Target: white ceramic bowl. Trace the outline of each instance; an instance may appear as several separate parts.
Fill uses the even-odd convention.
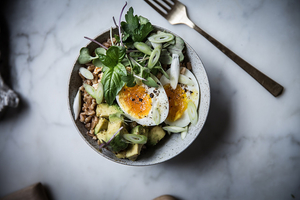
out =
[[[210,101],[210,90],[208,78],[204,67],[199,57],[189,44],[185,42],[186,48],[186,54],[192,65],[192,70],[199,84],[200,90],[200,103],[198,109],[198,113],[199,115],[197,125],[189,128],[186,138],[183,141],[180,134],[176,134],[166,135],[164,139],[155,146],[142,151],[137,160],[135,161],[131,161],[127,159],[117,159],[114,154],[107,150],[99,151],[99,146],[96,141],[86,134],[87,131],[83,124],[78,119],[74,121],[73,102],[79,87],[82,85],[82,80],[78,74],[79,69],[81,65],[76,61],[71,72],[68,87],[68,92],[69,108],[72,120],[73,120],[76,127],[84,141],[93,149],[102,156],[117,163],[134,166],[148,166],[164,162],[176,156],[185,150],[197,137],[201,131],[205,123],[209,111]],[[96,39],[99,42],[104,43],[109,37],[109,30],[99,35]],[[91,41],[87,46],[91,52],[99,46]],[[177,35],[167,30],[157,26],[154,27],[158,30],[169,32],[175,35]],[[118,29],[113,29],[116,34]]]

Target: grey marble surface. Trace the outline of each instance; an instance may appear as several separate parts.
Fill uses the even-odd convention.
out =
[[[171,160],[161,164],[147,167],[130,167],[114,163],[98,155],[84,142],[73,125],[67,106],[67,89],[69,74],[81,47],[88,43],[84,36],[94,37],[113,25],[112,17],[118,18],[125,1],[59,0],[50,1],[34,0],[1,1],[1,11],[9,33],[6,39],[9,44],[8,72],[4,78],[10,80],[8,84],[20,97],[19,107],[7,109],[0,121],[0,197],[37,182],[43,182],[51,199],[150,199],[163,194],[171,194],[181,199],[281,199],[300,199],[300,68],[300,2],[296,0],[255,0],[251,1],[243,0],[199,0],[183,1],[187,7],[190,18],[198,25],[257,68],[284,86],[284,93],[279,97],[275,98],[230,60],[195,31],[184,25],[171,25],[143,1],[129,0],[127,8],[132,6],[136,14],[145,16],[154,24],[175,32],[189,43],[199,55],[207,71],[211,88],[211,106],[207,121],[197,140],[184,152]]]

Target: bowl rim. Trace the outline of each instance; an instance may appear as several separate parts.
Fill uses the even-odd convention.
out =
[[[82,139],[95,151],[102,156],[107,159],[116,163],[129,166],[149,166],[159,164],[167,161],[177,156],[184,151],[194,142],[201,132],[204,126],[208,116],[210,108],[211,98],[211,93],[208,75],[202,60],[193,48],[181,37],[169,30],[153,24],[154,30],[163,30],[183,39],[186,46],[185,48],[189,48],[195,53],[195,57],[200,61],[202,69],[207,80],[207,87],[208,91],[206,96],[207,102],[207,110],[204,117],[203,118],[203,123],[195,136],[194,138],[187,143],[184,148],[183,148],[177,153],[170,157],[165,158],[167,159],[160,160],[156,162],[145,164],[141,163],[137,161],[132,161],[128,159],[118,159],[107,156],[111,154],[114,155],[113,153],[108,151],[109,150],[103,149],[106,153],[103,153],[97,149],[85,138],[83,134],[79,129],[79,128],[75,122],[80,120],[75,120],[73,114],[73,106],[72,108],[73,102],[71,101],[70,92],[70,85],[74,68],[78,62],[78,58],[80,53],[78,53],[75,61],[74,61],[69,74],[68,86],[67,90],[68,90],[67,94],[68,98],[68,108],[70,115],[72,119],[71,120]],[[102,35],[107,34],[109,33],[110,29],[106,29],[99,34],[94,38],[95,40],[99,39]],[[197,77],[195,76],[197,81],[198,81],[200,93],[199,104],[198,112],[200,112],[200,105],[202,96],[201,93],[201,89],[199,81]],[[83,47],[87,47],[93,44],[94,43],[90,41]],[[117,31],[117,28],[113,28],[113,31]],[[197,115],[200,116],[200,113]]]

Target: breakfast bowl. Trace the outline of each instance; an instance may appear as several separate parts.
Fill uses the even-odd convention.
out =
[[[82,86],[82,79],[79,74],[79,69],[83,66],[78,62],[79,55],[72,69],[70,75],[68,87],[68,107],[75,126],[83,140],[97,153],[107,159],[117,163],[132,166],[147,166],[161,163],[173,158],[182,152],[190,146],[200,133],[205,123],[209,111],[210,101],[210,92],[209,81],[204,66],[196,52],[192,48],[192,47],[183,40],[185,44],[184,55],[185,53],[185,59],[191,63],[192,71],[199,85],[199,105],[197,111],[198,117],[197,122],[192,125],[189,125],[188,130],[184,138],[178,133],[169,133],[158,143],[154,146],[142,150],[140,154],[136,160],[132,160],[124,158],[119,158],[110,150],[106,148],[99,149],[99,143],[87,133],[87,129],[83,123],[79,120],[79,116],[76,120],[74,111],[74,101],[79,88]],[[118,34],[118,29],[116,28],[103,32],[93,40],[104,44],[112,34]],[[86,46],[90,53],[100,46],[94,42],[90,42]],[[172,32],[158,26],[153,26],[155,30],[173,34],[174,36],[179,37]]]

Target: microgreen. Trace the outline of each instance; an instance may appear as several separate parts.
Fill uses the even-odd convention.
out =
[[[80,49],[80,54],[78,60],[79,63],[81,64],[85,64],[91,61],[96,58],[98,57],[92,57],[89,52],[89,49],[85,47],[84,47]]]

